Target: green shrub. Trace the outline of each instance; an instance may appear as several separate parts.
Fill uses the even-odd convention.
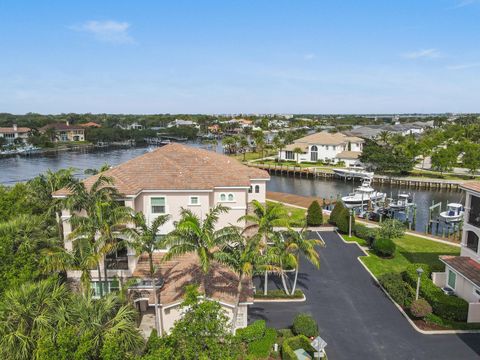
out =
[[[354,228],[354,233],[357,237],[366,241],[369,246],[372,246],[376,236],[376,230],[368,227],[362,224],[356,224]]]
[[[316,200],[312,202],[307,211],[307,218],[306,218],[308,227],[309,226],[319,226],[323,224],[323,213],[322,209],[319,204]]]
[[[423,318],[428,315],[432,313],[432,308],[428,302],[426,300],[419,298],[418,300],[414,300],[411,305],[410,310],[411,313],[414,317],[419,318]]]
[[[340,232],[345,233],[345,234],[349,232],[350,220],[351,217],[351,226],[353,231],[355,224],[355,217],[351,215],[351,210],[345,208],[337,215],[336,220],[336,225]]]
[[[332,211],[331,212],[329,219],[329,223],[333,225],[336,225],[338,215],[343,211],[346,209],[342,201],[337,201]]]
[[[396,244],[392,241],[393,240],[380,238],[375,240],[373,244],[373,249],[377,255],[381,256],[382,257],[393,257],[395,253],[396,248]]]
[[[252,342],[248,344],[248,359],[264,359],[268,357],[273,349],[273,346],[276,341],[277,337],[277,333],[275,329],[271,328],[267,328],[263,337]]]
[[[294,320],[292,329],[294,334],[299,335],[304,335],[308,337],[317,336],[319,332],[318,331],[318,326],[316,321],[310,315],[303,313],[296,315]]]
[[[283,290],[278,289],[274,290],[268,290],[267,295],[263,295],[265,294],[263,292],[259,292],[254,295],[255,300],[256,299],[287,299],[285,298],[292,299],[301,299],[305,296],[304,295],[303,291],[299,289],[296,289],[293,295],[288,294]]]
[[[403,280],[401,274],[395,273],[388,273],[381,275],[378,279],[380,283],[385,289],[395,302],[402,306],[408,307],[414,297],[414,291],[412,287],[407,283]]]
[[[313,357],[315,350],[311,345],[309,339],[303,335],[299,335],[285,340],[282,345],[282,360],[299,360],[294,352],[294,351],[298,349],[303,348],[309,355]]]
[[[293,337],[294,335],[291,329],[290,328],[287,328],[283,329],[278,329],[277,332],[277,342],[280,347],[281,347],[284,341],[289,338]]]
[[[416,288],[417,280],[418,276],[416,270],[420,266],[424,271],[421,277],[420,295],[432,306],[433,313],[444,319],[454,321],[465,322],[468,314],[468,303],[463,299],[453,296],[446,295],[440,288],[436,286],[430,278],[430,269],[428,265],[424,264],[410,264],[403,274],[404,280],[412,286]]]
[[[256,340],[260,339],[264,336],[266,329],[265,320],[256,320],[256,321],[244,328],[238,329],[236,330],[236,334],[241,341],[244,342],[249,343]]]

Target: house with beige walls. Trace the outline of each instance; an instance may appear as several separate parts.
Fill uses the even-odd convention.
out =
[[[445,272],[432,272],[432,279],[435,284],[440,287],[449,289],[469,303],[468,322],[480,322],[480,249],[479,245],[480,231],[480,182],[470,182],[462,185],[463,190],[466,192],[466,198],[460,256],[440,256],[440,260],[445,264]]]
[[[14,123],[12,127],[0,127],[0,138],[1,138],[5,139],[6,143],[12,143],[16,141],[20,140],[24,143],[27,142],[28,137],[31,130],[30,128],[26,127],[19,127],[15,124]]]
[[[344,135],[343,133],[330,133],[322,130],[322,132],[311,134],[296,140],[279,151],[278,155],[278,159],[284,161],[295,161],[299,163],[306,162],[329,162],[333,164],[343,161],[347,167],[361,164],[358,159],[363,149],[364,140],[357,137]]]
[[[57,123],[49,124],[39,129],[41,133],[49,133],[51,137],[51,142],[64,142],[81,141],[85,141],[85,127],[78,125],[71,125],[68,120],[64,123]]]
[[[107,170],[101,174],[112,178],[115,186],[122,196],[121,200],[126,206],[143,213],[148,221],[152,222],[157,216],[166,214],[171,215],[169,221],[159,229],[158,236],[163,236],[173,230],[183,208],[189,209],[202,219],[212,208],[220,204],[228,208],[228,212],[221,214],[217,225],[219,229],[228,225],[245,226],[237,220],[247,213],[249,203],[254,200],[266,202],[266,183],[270,178],[267,172],[243,165],[235,159],[221,154],[176,143],[172,143]],[[160,262],[161,258],[168,249],[158,250],[154,257],[158,267],[157,275],[161,280],[161,285],[158,291],[163,330],[168,331],[177,317],[185,286],[190,283],[208,284],[207,288],[202,289],[208,297],[219,301],[232,319],[236,303],[239,278],[229,269],[217,263],[210,273],[205,275],[201,272],[195,255],[184,256],[167,262]],[[148,274],[148,258],[143,255],[137,256],[133,249],[126,247],[106,256],[109,291],[116,290],[132,278],[145,279]],[[152,311],[153,304],[153,286],[143,283],[128,290],[131,298],[138,308],[144,312]],[[247,307],[253,297],[253,287],[251,279],[241,285],[240,303],[236,327],[242,327],[247,325]],[[73,243],[68,236],[72,231],[69,223],[70,213],[64,209],[62,219],[64,225],[65,245],[66,249],[72,249]],[[97,270],[91,270],[93,294],[97,296],[101,290]],[[77,271],[68,271],[67,276],[72,283],[78,282],[81,274]],[[54,197],[66,197],[70,194],[66,188],[54,193]],[[83,180],[88,188],[95,182],[99,174]]]

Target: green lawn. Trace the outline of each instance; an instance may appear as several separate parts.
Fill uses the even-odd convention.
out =
[[[248,161],[260,159],[260,158],[274,155],[277,153],[265,151],[264,150],[263,154],[259,152],[248,152],[244,154],[235,154],[229,155],[241,161]]]
[[[460,251],[458,247],[440,243],[411,235],[405,235],[403,238],[395,241],[397,247],[395,257],[391,259],[384,259],[377,256],[373,252],[369,251],[370,257],[361,257],[361,260],[372,272],[376,277],[389,272],[403,272],[410,263],[424,263],[437,268],[443,265],[438,259],[439,255],[459,255]],[[347,241],[357,241],[360,245],[365,246],[366,244],[364,240],[352,236],[350,240],[348,235],[343,237]]]
[[[284,210],[287,215],[284,219],[278,221],[276,226],[283,227],[291,226],[292,227],[303,227],[305,224],[306,213],[307,211],[306,209],[296,208],[297,207],[292,207],[279,203]],[[273,204],[276,202],[272,202],[266,201],[269,203]]]

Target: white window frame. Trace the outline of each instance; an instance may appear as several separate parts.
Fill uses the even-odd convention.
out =
[[[291,151],[287,150],[286,152],[285,150],[285,159],[288,160],[293,160],[295,159],[295,155],[293,151]]]
[[[224,203],[234,203],[236,202],[235,198],[235,194],[231,193],[220,193],[218,201]],[[226,197],[225,198],[225,200],[222,200],[222,196]],[[230,196],[233,199],[231,200],[230,201]]]
[[[450,269],[448,269],[447,280],[447,284],[451,289],[455,290],[456,286],[457,275],[456,272],[455,272]],[[453,274],[454,276],[454,286],[451,286],[450,281],[450,274]]]
[[[200,197],[198,196],[190,196],[189,199],[189,206],[199,206],[201,205],[200,201]],[[197,199],[197,202],[195,203],[191,200],[193,199]]]
[[[149,204],[150,208],[150,213],[153,215],[163,215],[168,213],[167,208],[167,200],[165,196],[153,196],[149,198],[151,199],[150,200]],[[152,199],[156,199],[158,198],[163,198],[164,200],[164,212],[153,212],[153,210]]]

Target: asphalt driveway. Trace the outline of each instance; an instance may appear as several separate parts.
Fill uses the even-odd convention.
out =
[[[480,359],[480,334],[426,335],[416,332],[373,280],[356,258],[364,254],[355,244],[345,244],[335,232],[322,232],[309,234],[314,237],[321,236],[327,244],[326,248],[320,249],[321,267],[319,271],[304,260],[301,265],[299,277],[299,284],[306,294],[307,301],[298,303],[257,303],[249,307],[249,321],[265,319],[268,325],[278,328],[290,326],[295,315],[299,312],[309,312],[318,322],[321,336],[328,342],[327,351],[329,358],[333,360],[350,359]],[[272,277],[269,282],[269,288],[281,287],[278,280]],[[260,279],[255,279],[257,287],[262,288],[259,284]]]

